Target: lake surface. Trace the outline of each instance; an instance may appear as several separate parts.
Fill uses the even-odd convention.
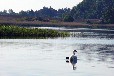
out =
[[[46,39],[0,39],[0,76],[114,76],[114,39],[103,35],[99,35],[95,36],[91,36],[73,37],[62,38]],[[76,66],[76,70],[73,70],[71,63],[66,63],[66,57],[70,57],[72,55],[72,51],[76,49],[78,52],[77,56],[78,60]]]

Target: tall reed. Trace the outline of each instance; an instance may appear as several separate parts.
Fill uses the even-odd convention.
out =
[[[0,25],[0,38],[40,38],[53,37],[51,38],[56,37],[65,37],[71,35],[69,33],[57,31],[55,30],[46,29],[32,28],[28,28],[16,26],[11,25],[9,26],[2,25],[1,27]]]

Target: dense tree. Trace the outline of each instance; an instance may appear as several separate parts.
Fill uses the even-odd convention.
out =
[[[49,18],[64,18],[64,15],[66,15],[70,13],[71,9],[69,8],[64,8],[57,10],[53,9],[50,5],[49,9],[48,7],[42,7],[44,8],[39,10],[33,11],[32,9],[30,10],[24,11],[22,9],[19,13],[15,13],[12,9],[10,9],[7,11],[8,10],[0,11],[0,15],[6,15],[13,16],[11,15],[16,16],[14,15],[18,16],[17,15],[22,17],[26,17],[27,20],[31,20],[32,19],[33,21],[33,17],[34,18],[38,20],[42,20],[41,21]],[[43,18],[44,18],[44,19],[43,20]]]
[[[11,9],[8,10],[8,11],[10,15],[14,15],[16,13]]]
[[[26,17],[27,16],[27,12],[22,10],[19,12],[19,15]]]
[[[53,17],[57,15],[57,10],[54,9],[50,7],[51,8],[45,7],[42,8],[44,9],[40,9],[37,13],[39,13],[40,16],[45,17]]]
[[[69,8],[61,8],[63,9],[58,9],[58,13],[57,11],[58,17],[63,18],[65,17],[63,16],[65,16],[71,12],[71,9]]]
[[[64,8],[56,10],[51,7],[51,5],[48,9],[48,7],[42,7],[44,8],[39,10],[33,11],[32,9],[27,11],[20,11],[19,13],[15,13],[12,9],[0,11],[0,15],[4,15],[2,16],[7,15],[16,17],[15,16],[17,15],[23,17],[24,17],[28,20],[38,20],[43,21],[44,19],[44,22],[47,18],[47,20],[50,19],[57,18],[62,20],[63,18],[65,22],[66,21],[71,22],[77,19],[102,19],[102,22],[105,23],[114,23],[114,0],[83,0],[83,1],[78,4],[78,5],[73,7],[72,10],[69,8]]]
[[[95,13],[96,7],[95,9],[96,5],[96,2],[95,4],[96,0],[84,0],[76,6],[74,7],[73,8],[71,12],[71,16],[72,14],[75,19],[79,18],[77,19],[82,19],[93,18],[94,17],[95,19],[95,15],[96,11]]]
[[[35,14],[33,10],[31,9],[32,10],[28,10],[27,13],[29,17],[35,17]]]
[[[3,14],[5,15],[9,14],[7,12],[7,10],[3,10]]]
[[[64,18],[64,22],[73,22],[74,20],[72,16],[68,15],[67,14]]]
[[[114,8],[114,0],[84,0],[76,6],[75,5],[71,11],[71,16],[75,17],[73,18],[76,19],[100,19],[103,18],[101,19],[106,18],[104,20],[106,23],[107,18],[112,18],[113,15],[110,13],[114,10],[111,8]],[[110,24],[110,21],[109,22]]]
[[[2,10],[4,11],[0,11],[0,15],[8,15],[7,10]]]
[[[105,23],[114,23],[114,8],[112,8],[108,10],[104,13],[102,19],[104,24]]]

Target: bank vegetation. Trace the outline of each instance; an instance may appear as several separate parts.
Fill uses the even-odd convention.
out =
[[[48,38],[61,37],[65,37],[71,35],[69,33],[57,31],[55,30],[46,29],[34,28],[29,28],[25,27],[13,26],[14,25],[7,26],[3,25],[1,26],[0,27],[0,38]]]

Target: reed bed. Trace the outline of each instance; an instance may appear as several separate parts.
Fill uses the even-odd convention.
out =
[[[66,37],[71,35],[67,32],[61,32],[56,30],[44,29],[34,28],[30,28],[15,26],[11,25],[7,26],[3,25],[1,26],[0,27],[0,38],[46,38],[51,37],[49,38],[60,37]]]

